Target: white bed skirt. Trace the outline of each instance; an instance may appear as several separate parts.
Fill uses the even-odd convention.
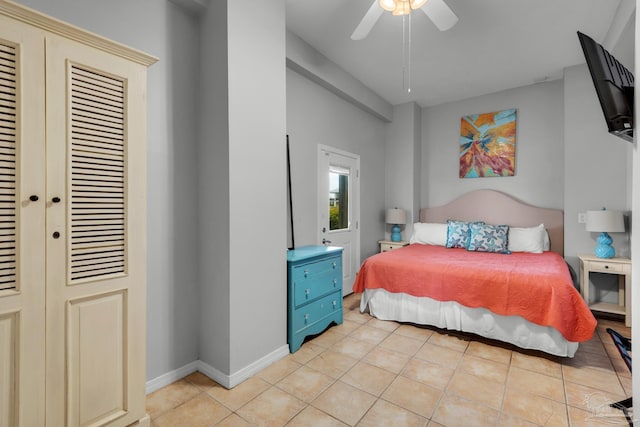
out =
[[[440,328],[474,333],[483,337],[499,340],[526,349],[539,350],[554,355],[565,357],[573,357],[580,343],[567,341],[555,328],[533,324],[520,316],[505,316],[497,315],[484,308],[469,308],[454,302],[442,302],[426,297],[417,297],[402,293],[390,293],[383,289],[366,289],[362,295],[360,307],[361,312],[368,310],[371,315],[382,320],[389,320],[434,326]]]

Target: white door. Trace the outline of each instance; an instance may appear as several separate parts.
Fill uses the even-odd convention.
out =
[[[352,286],[359,266],[360,254],[359,215],[359,167],[360,159],[358,155],[346,152],[327,146],[319,145],[318,158],[318,237],[319,243],[343,248],[343,296],[352,293]]]
[[[46,310],[46,408],[47,426],[83,426],[94,425],[127,426],[145,416],[145,297],[146,143],[145,101],[146,68],[116,56],[52,35],[47,37],[46,66],[47,156],[46,275],[47,279]]]

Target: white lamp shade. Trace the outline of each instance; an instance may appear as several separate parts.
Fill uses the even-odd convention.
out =
[[[385,223],[390,224],[406,224],[406,215],[405,210],[398,208],[391,208],[386,211]]]
[[[595,211],[586,211],[586,231],[595,232],[625,232],[623,213],[621,211],[611,210],[599,210]]]

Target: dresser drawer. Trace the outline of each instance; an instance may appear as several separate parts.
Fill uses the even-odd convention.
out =
[[[320,299],[301,308],[296,310],[293,314],[293,331],[296,333],[310,326],[326,317],[331,315],[336,312],[342,310],[342,304],[341,289],[340,292],[336,292]]]
[[[622,264],[613,262],[611,263],[601,261],[597,262],[591,262],[589,268],[590,271],[595,272],[602,272],[607,273],[609,272],[614,273],[623,273],[621,274],[627,273],[627,265]]]
[[[380,251],[381,253],[391,251],[409,245],[409,241],[398,241],[396,242],[388,240],[381,240],[377,242],[380,244]]]
[[[304,277],[294,281],[293,285],[294,299],[294,304],[296,307],[314,300],[318,298],[342,288],[342,279],[340,276],[340,271],[326,271],[321,274],[308,277]]]
[[[313,262],[298,265],[293,268],[293,277],[294,282],[299,282],[303,280],[312,279],[329,272],[339,272],[342,270],[341,265],[342,261],[341,256],[333,257]]]

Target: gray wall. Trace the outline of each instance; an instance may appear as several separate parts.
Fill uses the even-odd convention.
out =
[[[207,96],[199,96],[199,124],[197,169],[199,174],[198,192],[200,196],[196,208],[199,213],[200,237],[198,241],[198,256],[201,279],[199,300],[201,324],[207,326],[200,329],[199,341],[201,345],[199,357],[222,372],[228,373],[230,368],[230,279],[229,222],[230,218],[229,201],[229,182],[230,178],[228,108],[228,66],[226,5],[215,2],[205,11],[201,24],[200,93]],[[222,226],[205,226],[205,222]]]
[[[439,206],[471,190],[488,188],[498,190],[515,196],[527,203],[552,208],[563,208],[563,191],[562,182],[564,177],[563,125],[562,81],[554,81],[509,90],[429,108],[423,109],[422,188],[421,205],[426,206]],[[470,114],[491,112],[511,108],[517,108],[517,131],[515,176],[507,177],[464,179],[459,178],[459,142],[461,117]]]
[[[384,207],[385,168],[384,161],[385,123],[292,70],[287,69],[287,132],[290,136],[293,209],[295,239],[296,247],[317,243],[317,145],[322,144],[360,155],[361,162],[361,258],[363,259],[378,251],[378,241],[384,237]]]
[[[241,2],[220,0],[212,2],[204,14],[202,27],[200,112],[199,159],[201,201],[199,205],[201,237],[200,242],[200,260],[202,271],[200,301],[201,307],[200,360],[224,376],[231,377],[231,385],[235,385],[238,373],[259,359],[286,347],[286,192],[285,161],[285,26],[284,0],[265,2]]]
[[[286,119],[285,29],[285,0],[239,2],[235,0],[227,0],[229,11],[229,108],[230,220],[230,261],[231,347],[231,374],[236,372],[266,355],[287,346],[286,325],[287,316],[286,303],[286,153],[285,149]]]
[[[577,269],[579,264],[577,255],[583,253],[592,253],[598,233],[585,232],[585,225],[577,222],[578,213],[603,208],[625,211],[629,209],[627,192],[629,159],[632,152],[632,144],[609,134],[586,63],[565,69],[564,86],[565,109],[564,132],[565,160],[564,177],[565,195],[564,199],[565,221],[565,259]],[[617,302],[617,281],[614,275],[593,275],[592,279],[598,281],[598,288],[604,301]],[[630,257],[629,233],[612,233],[616,255]]]
[[[197,235],[196,216],[197,194],[191,190],[196,186],[196,172],[192,166],[195,161],[195,96],[197,92],[197,23],[180,8],[166,1],[148,0],[68,0],[62,1],[40,0],[20,0],[22,4],[114,40],[157,56],[160,60],[148,70],[148,242],[147,333],[147,378],[154,378],[192,362],[198,358],[198,299],[195,239]]]
[[[422,140],[421,136],[422,126],[422,117],[421,108],[414,102],[394,106],[393,121],[387,125],[385,149],[385,208],[398,207],[406,211],[406,225],[401,227],[401,235],[403,240],[408,241],[413,231],[413,223],[419,221],[420,196],[421,158]],[[385,238],[390,238],[391,225],[386,225]]]
[[[354,77],[292,32],[288,31],[286,37],[287,67],[295,71],[321,86],[326,88],[339,97],[386,122],[391,122],[393,114],[393,106]]]

